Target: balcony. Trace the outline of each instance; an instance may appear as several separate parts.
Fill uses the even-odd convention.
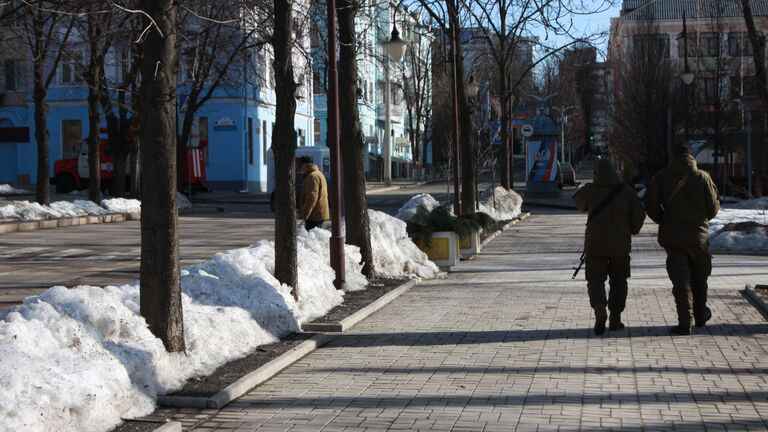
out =
[[[392,104],[390,111],[391,121],[393,123],[399,124],[403,122],[403,109],[401,105],[396,105]],[[386,109],[385,104],[382,103],[377,105],[377,114],[378,120],[385,121],[386,113]]]

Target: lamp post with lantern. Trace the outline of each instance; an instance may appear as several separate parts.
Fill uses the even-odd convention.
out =
[[[384,44],[389,58],[386,60],[385,71],[386,76],[385,95],[385,126],[384,149],[384,182],[386,186],[390,186],[392,182],[392,147],[391,124],[391,88],[390,65],[390,59],[398,64],[403,58],[407,49],[407,43],[401,39],[399,32],[393,19],[393,26],[390,40]]]

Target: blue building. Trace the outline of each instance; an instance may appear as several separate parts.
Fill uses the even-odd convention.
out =
[[[395,3],[385,5],[379,2],[361,2],[357,15],[356,30],[358,37],[357,65],[358,69],[358,106],[360,118],[360,125],[368,150],[366,169],[370,180],[383,180],[385,134],[390,133],[392,149],[392,178],[406,178],[412,175],[413,159],[411,149],[411,130],[407,127],[408,121],[406,93],[413,73],[412,62],[405,60],[399,64],[390,60],[383,45],[390,37],[393,24],[393,10],[397,25],[403,38],[408,44],[409,55],[414,54],[425,63],[426,75],[424,79],[430,80],[422,91],[431,104],[431,58],[430,49],[433,39],[431,29],[424,25],[419,14],[395,8]],[[312,4],[317,13],[311,14],[316,17],[315,29],[324,35],[314,35],[312,47],[315,115],[314,126],[314,145],[326,145],[327,117],[327,87],[325,83],[326,59],[324,8],[323,2],[317,2]],[[387,73],[391,82],[390,131],[385,131],[386,104],[385,97]],[[421,123],[413,127],[415,133],[423,133],[430,123],[424,118]]]
[[[207,182],[217,190],[244,190],[254,192],[267,191],[267,150],[271,147],[272,133],[275,116],[274,78],[270,45],[262,45],[245,53],[224,82],[194,115],[193,133],[189,145],[202,147],[206,158]],[[25,43],[17,38],[0,47],[0,150],[0,183],[33,184],[37,182],[37,152],[34,136],[31,66]],[[82,80],[83,63],[89,58],[82,42],[76,40],[67,47],[67,55],[57,69],[55,78],[47,96],[50,166],[48,175],[53,176],[53,161],[77,155],[88,132],[87,89]],[[297,52],[294,63],[298,85],[295,125],[299,146],[313,145],[315,118],[312,96],[311,64],[303,53]],[[182,58],[178,92],[179,122],[186,113],[188,62]],[[117,48],[109,54],[108,79],[118,80],[121,49]],[[309,34],[305,32],[301,44],[307,53],[310,49]],[[102,115],[102,127],[107,127]]]

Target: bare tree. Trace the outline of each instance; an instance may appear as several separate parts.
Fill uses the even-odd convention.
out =
[[[749,39],[751,45],[755,67],[758,94],[762,101],[764,106],[768,107],[768,74],[766,71],[766,40],[765,35],[758,31],[754,19],[752,11],[751,0],[740,0],[740,1]]]
[[[140,298],[140,310],[153,334],[161,339],[169,352],[185,351],[181,295],[179,277],[179,241],[176,184],[176,95],[178,66],[177,23],[179,0],[142,0],[141,10],[146,28],[142,45],[141,80],[140,136],[143,146],[141,154],[142,178],[143,185],[151,185],[142,191]]]
[[[411,149],[411,153],[414,165],[414,178],[420,178],[427,165],[427,146],[430,140],[431,129],[427,126],[431,123],[432,113],[432,72],[431,68],[432,50],[432,43],[425,44],[423,40],[425,36],[420,32],[415,32],[415,37],[410,42],[410,49],[406,50],[405,62],[400,69],[402,81],[404,85],[403,91],[407,114],[407,128]]]
[[[633,36],[628,51],[622,53],[614,66],[614,72],[616,87],[614,120],[615,124],[614,133],[608,148],[620,157],[622,161],[637,169],[638,174],[647,179],[666,165],[670,155],[667,154],[667,132],[669,127],[666,108],[673,108],[673,113],[678,117],[680,111],[675,109],[675,100],[680,90],[679,79],[675,80],[669,57],[669,41],[666,34],[659,35],[654,17],[649,15],[645,17],[642,32]]]
[[[365,168],[366,146],[361,128],[358,104],[358,74],[357,61],[358,41],[355,27],[358,5],[355,0],[338,0],[339,64],[339,81],[346,84],[339,86],[339,105],[340,137],[343,156],[344,197],[346,232],[347,243],[360,247],[363,265],[363,273],[368,277],[373,277],[375,272],[370,234],[370,224],[367,207]]]
[[[296,229],[295,172],[296,132],[294,128],[294,121],[297,103],[295,98],[297,86],[294,78],[293,57],[294,32],[293,21],[294,0],[274,0],[274,26],[271,41],[274,52],[274,64],[276,87],[276,116],[272,139],[272,146],[275,162],[275,276],[280,282],[292,287],[294,296],[297,296],[298,277],[297,268],[297,250]]]
[[[180,18],[180,25],[188,32],[182,44],[181,56],[184,60],[185,98],[179,143],[177,150],[177,163],[181,165],[185,162],[184,152],[189,143],[195,117],[202,106],[210,100],[221,87],[238,79],[247,86],[246,76],[234,76],[233,72],[249,67],[249,51],[269,43],[263,38],[257,37],[260,31],[271,24],[267,21],[271,14],[265,13],[262,2],[249,2],[245,7],[254,8],[263,13],[249,13],[246,20],[239,19],[240,10],[230,1],[207,2],[190,0],[188,5],[184,8]],[[183,189],[183,176],[179,175],[178,182],[179,190]]]
[[[37,157],[36,201],[41,204],[50,204],[49,173],[50,169],[49,146],[49,131],[47,125],[48,106],[46,102],[48,90],[57,75],[58,67],[65,52],[64,47],[69,41],[75,22],[71,15],[58,10],[60,3],[53,1],[41,0],[37,1],[27,1],[12,13],[11,18],[22,24],[17,29],[21,33],[17,36],[24,41],[32,59],[34,120]]]

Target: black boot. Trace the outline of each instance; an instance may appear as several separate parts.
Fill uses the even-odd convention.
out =
[[[709,321],[712,317],[712,313],[710,309],[711,308],[705,307],[704,313],[703,316],[697,317],[696,316],[695,322],[695,326],[698,327],[703,327],[705,326],[707,321]]]
[[[605,306],[595,307],[595,320],[594,331],[596,335],[604,335],[606,328],[606,322],[608,317],[607,312]]]
[[[621,321],[621,314],[612,312],[610,315],[609,324],[609,329],[612,331],[617,331],[622,330],[626,327],[625,326]]]
[[[669,331],[671,335],[683,336],[690,335],[691,333],[691,329],[689,325],[683,325],[679,324],[679,325],[671,327]]]

